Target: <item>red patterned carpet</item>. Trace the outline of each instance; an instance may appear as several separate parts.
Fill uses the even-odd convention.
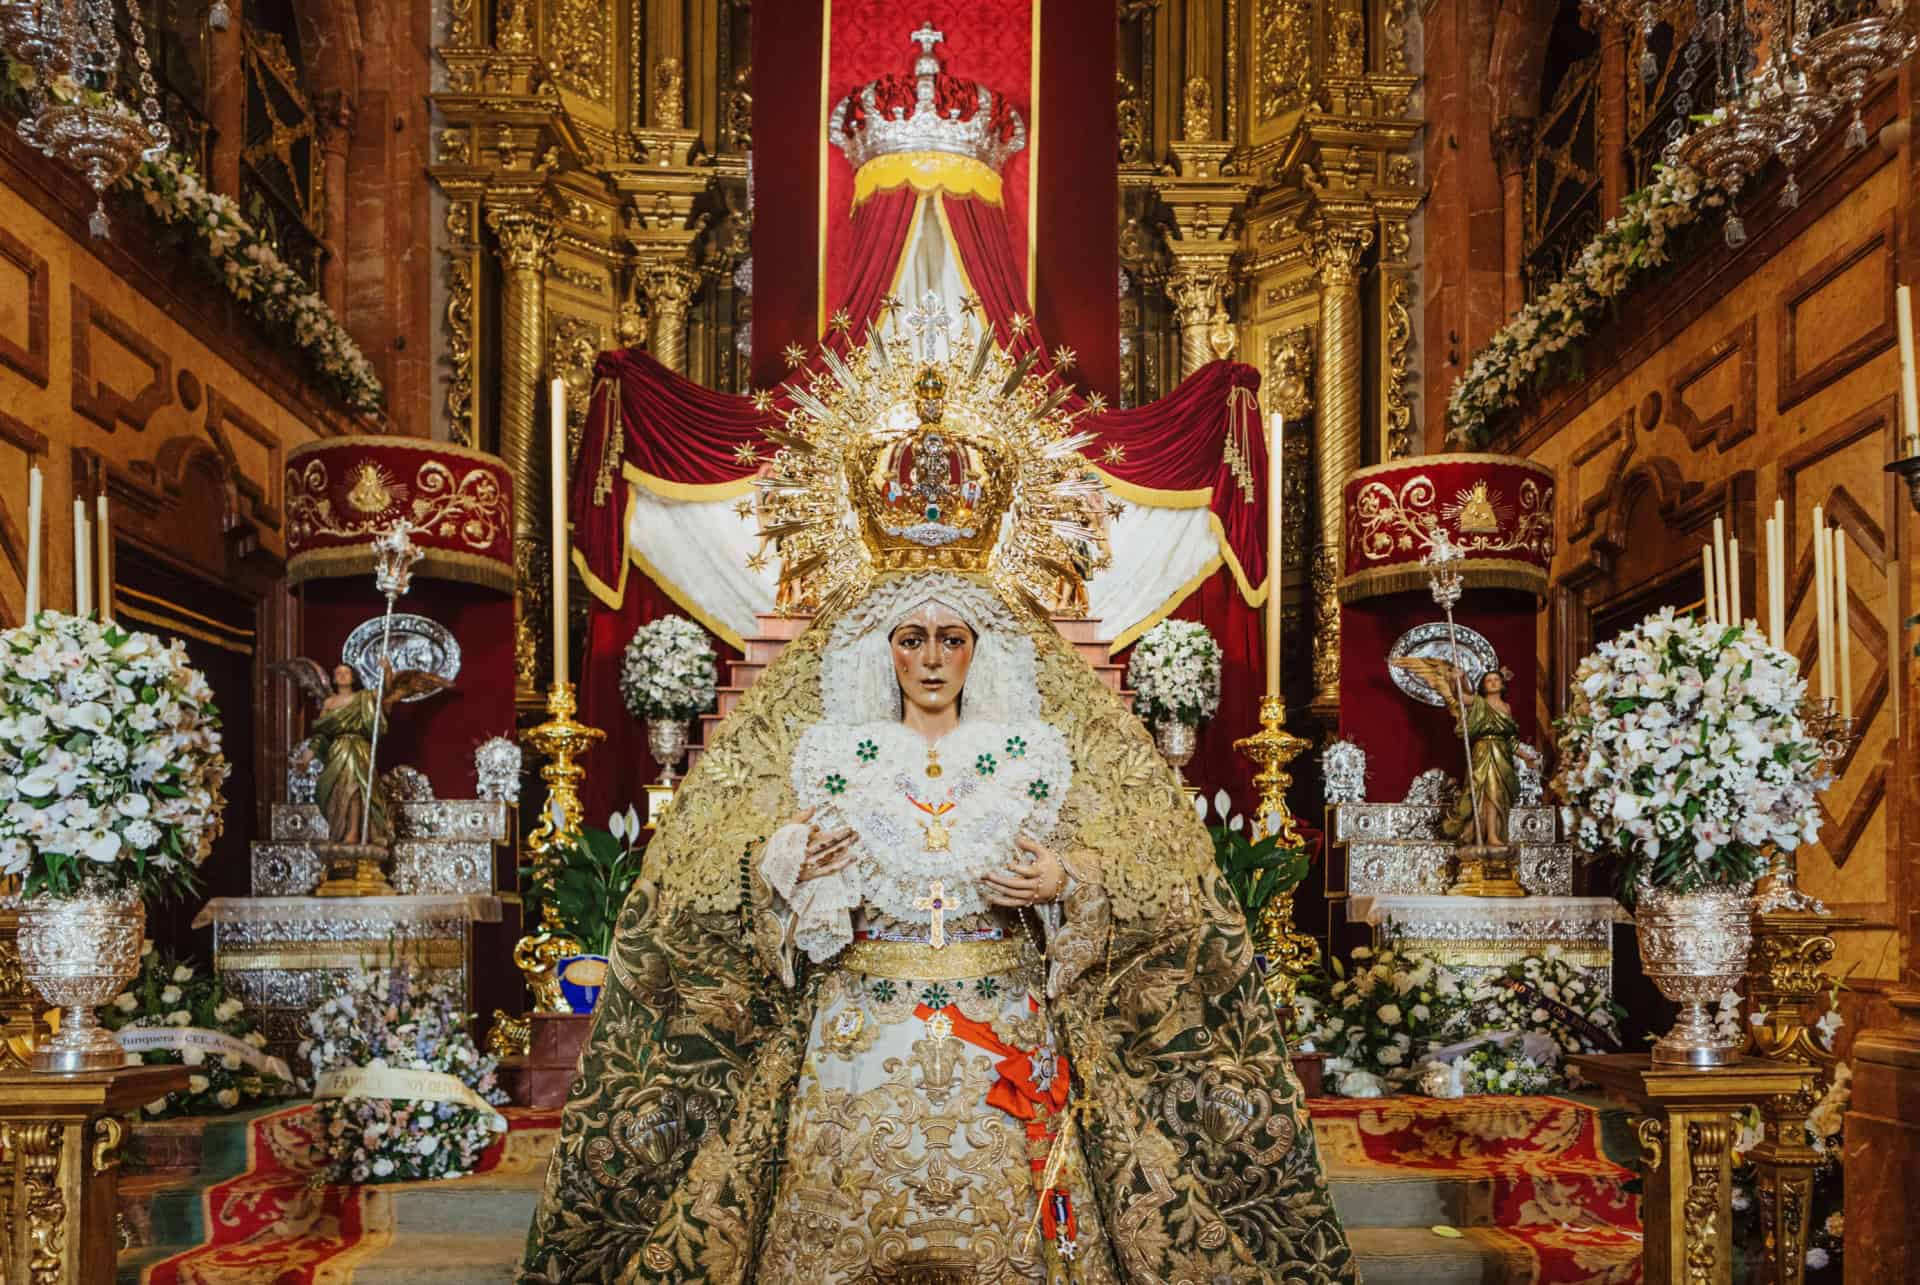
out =
[[[139,1273],[143,1285],[199,1285],[214,1282],[270,1282],[274,1285],[347,1285],[360,1261],[392,1243],[394,1227],[388,1206],[390,1195],[403,1184],[352,1187],[318,1182],[310,1102],[254,1118],[247,1127],[244,1170],[207,1186],[200,1192],[206,1243],[147,1266]],[[544,1164],[559,1111],[507,1108],[508,1130],[482,1157],[476,1172],[509,1173]]]
[[[1486,1180],[1491,1194],[1491,1226],[1471,1228],[1467,1234],[1499,1251],[1508,1281],[1556,1285],[1630,1285],[1641,1280],[1641,1230],[1637,1181],[1623,1112],[1591,1102],[1559,1097],[1473,1097],[1455,1100],[1399,1097],[1368,1100],[1315,1098],[1310,1105],[1325,1162],[1338,1172],[1386,1177],[1427,1175]]]

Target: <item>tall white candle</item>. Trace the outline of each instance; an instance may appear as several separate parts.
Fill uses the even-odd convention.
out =
[[[1767,624],[1769,642],[1777,649],[1784,649],[1784,636],[1782,607],[1784,590],[1782,582],[1781,531],[1779,523],[1770,516],[1766,522]]]
[[[1725,572],[1730,597],[1729,623],[1737,627],[1744,624],[1744,620],[1740,574],[1739,542],[1737,537],[1728,539],[1727,554],[1728,561]]]
[[[1908,286],[1902,285],[1897,288],[1896,310],[1900,352],[1903,429],[1903,457],[1909,458],[1920,454],[1920,393],[1916,381],[1915,348],[1911,292]]]
[[[1852,677],[1850,651],[1850,617],[1846,554],[1847,539],[1843,529],[1837,526],[1832,529],[1832,543],[1834,606],[1834,630],[1837,636],[1838,691],[1841,715],[1851,717],[1853,713]]]
[[[1715,580],[1713,550],[1711,544],[1703,545],[1702,559],[1704,587],[1702,615],[1708,623],[1717,623],[1717,607],[1714,588]]]
[[[43,512],[43,473],[37,465],[30,468],[28,517],[29,529],[25,593],[26,620],[30,622],[40,609]]]
[[[567,519],[566,416],[566,394],[564,382],[556,377],[551,384],[551,435],[550,468],[551,491],[552,631],[554,651],[553,673],[556,686],[563,686],[569,681],[568,612],[568,567],[569,549]]]
[[[1282,603],[1284,460],[1284,416],[1276,411],[1269,418],[1269,489],[1267,508],[1268,601],[1265,623],[1265,693],[1278,697],[1281,693],[1281,677]]]
[[[1786,604],[1788,593],[1785,546],[1786,527],[1784,498],[1776,498],[1773,523],[1774,529],[1774,545],[1769,579],[1774,585],[1771,600],[1773,642],[1776,647],[1784,649],[1787,645],[1786,618]]]
[[[84,500],[77,498],[73,501],[74,523],[74,551],[75,615],[85,617],[91,612],[91,572],[93,561],[93,552],[89,523]]]
[[[114,604],[113,598],[111,527],[108,496],[102,491],[97,497],[97,527],[95,532],[97,551],[97,593],[100,617],[103,622],[111,622]]]
[[[1815,505],[1811,530],[1815,577],[1815,637],[1819,698],[1825,700],[1833,697],[1831,655],[1832,597],[1830,589],[1829,540],[1827,536],[1822,506]]]
[[[1713,521],[1714,589],[1716,600],[1716,618],[1722,625],[1735,623],[1729,608],[1727,573],[1727,549],[1725,528],[1723,518],[1717,517]]]

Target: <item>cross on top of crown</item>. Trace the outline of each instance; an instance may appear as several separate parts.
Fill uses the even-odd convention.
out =
[[[934,45],[944,41],[944,33],[932,28],[930,21],[925,21],[920,29],[912,33],[909,39],[921,46],[922,56],[931,55]]]
[[[924,360],[934,361],[934,342],[937,335],[944,335],[952,320],[944,306],[941,297],[930,289],[923,296],[917,308],[907,316],[907,323],[921,341]]]

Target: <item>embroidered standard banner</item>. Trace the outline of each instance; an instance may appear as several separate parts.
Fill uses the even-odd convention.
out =
[[[116,1032],[116,1038],[126,1052],[135,1054],[158,1050],[184,1052],[189,1049],[201,1049],[211,1056],[232,1056],[249,1068],[291,1083],[295,1079],[283,1059],[265,1053],[241,1040],[217,1031],[193,1027],[125,1027]]]
[[[315,1099],[354,1097],[449,1102],[498,1115],[497,1109],[455,1076],[440,1072],[382,1067],[363,1067],[324,1072],[316,1079]]]
[[[1431,574],[1422,561],[1433,548],[1433,532],[1443,531],[1464,556],[1457,565],[1466,588],[1513,588],[1544,595],[1555,546],[1555,476],[1551,468],[1520,457],[1467,453],[1446,453],[1395,461],[1355,471],[1345,484],[1344,577],[1338,590],[1342,601],[1349,604],[1378,596],[1428,588]]]

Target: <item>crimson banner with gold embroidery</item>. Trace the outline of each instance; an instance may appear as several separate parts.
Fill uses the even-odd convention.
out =
[[[477,584],[507,592],[514,590],[512,477],[503,462],[489,453],[421,438],[354,435],[306,444],[290,452],[286,480],[288,576],[291,585],[317,578],[370,575],[375,565],[373,539],[404,517],[414,528],[412,540],[424,555],[415,568],[416,574]]]
[[[1434,532],[1441,531],[1465,555],[1457,565],[1467,588],[1512,588],[1544,594],[1555,546],[1553,470],[1525,458],[1460,452],[1396,461],[1356,471],[1345,486],[1345,547],[1340,596],[1344,603],[1426,587],[1430,576],[1422,561],[1432,552]]]

